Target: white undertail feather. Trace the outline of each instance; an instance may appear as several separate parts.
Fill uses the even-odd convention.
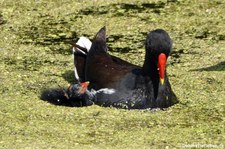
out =
[[[84,36],[80,37],[78,41],[75,43],[78,45],[86,49],[87,49],[88,53],[91,47],[92,43],[87,37],[82,37]],[[78,51],[84,54],[85,55],[87,54],[78,48],[73,47],[72,52],[73,50],[73,59],[75,59],[75,57],[74,53],[78,52]],[[79,79],[79,75],[78,75],[76,67],[75,67],[74,71],[75,77],[78,81]]]
[[[73,53],[76,53],[78,51],[85,55],[88,55],[86,53],[78,48],[73,47]]]
[[[91,47],[92,43],[87,37],[82,37],[84,36],[80,37],[78,41],[75,43],[78,45],[86,49],[87,49],[88,53]],[[77,50],[82,53],[85,54],[85,52],[84,52],[78,48],[73,48],[73,52],[77,52],[75,51]]]

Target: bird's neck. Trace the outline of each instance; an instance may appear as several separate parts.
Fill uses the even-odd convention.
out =
[[[154,96],[156,100],[158,94],[159,80],[159,74],[158,70],[157,63],[153,61],[154,59],[155,58],[151,57],[151,54],[150,56],[146,56],[145,61],[142,68],[143,70],[143,74],[145,77],[151,79],[148,81],[151,81],[153,86],[154,92]]]
[[[144,63],[142,68],[143,70],[144,75],[147,76],[151,77],[151,79],[152,81],[154,77],[154,81],[155,79],[159,80],[159,74],[157,64],[157,62],[154,62],[154,58],[150,55],[151,56],[146,55]]]

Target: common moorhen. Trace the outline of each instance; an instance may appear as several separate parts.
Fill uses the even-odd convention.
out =
[[[75,65],[78,71],[78,75],[80,76],[81,80],[90,81],[90,87],[96,90],[102,89],[102,88],[115,90],[113,94],[105,94],[97,98],[98,100],[94,102],[99,105],[120,107],[124,105],[130,109],[136,108],[134,109],[154,108],[156,107],[161,108],[165,108],[173,105],[179,101],[176,96],[172,90],[167,76],[166,69],[166,61],[172,49],[172,42],[167,32],[161,29],[157,29],[150,32],[147,36],[145,44],[146,52],[145,59],[143,67],[138,66],[125,61],[117,57],[107,54],[108,48],[106,44],[106,30],[104,26],[96,35],[92,43],[90,50],[83,50],[81,47],[80,49],[83,53],[80,52],[74,53],[75,57]],[[81,56],[82,58],[82,63],[79,64]]]

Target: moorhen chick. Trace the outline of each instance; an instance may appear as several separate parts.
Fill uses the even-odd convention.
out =
[[[78,83],[71,85],[66,89],[59,86],[61,88],[56,88],[44,89],[42,90],[40,98],[45,101],[47,101],[51,103],[56,105],[60,105],[72,107],[78,107],[89,106],[93,104],[93,102],[86,97],[88,97],[86,91],[89,84],[89,82],[78,82]],[[92,99],[91,96],[90,99]]]
[[[146,51],[144,63],[142,67],[132,64],[114,56],[112,56],[107,53],[108,49],[106,42],[106,30],[104,26],[96,35],[92,43],[90,50],[85,50],[81,48],[80,49],[83,53],[74,53],[75,57],[75,65],[77,70],[82,70],[78,76],[81,76],[81,80],[90,81],[90,87],[96,90],[103,89],[115,90],[113,94],[106,94],[99,96],[95,102],[96,104],[106,106],[122,107],[125,106],[130,109],[160,108],[165,108],[173,105],[179,101],[176,96],[172,90],[166,71],[166,61],[172,49],[172,41],[169,36],[167,32],[161,29],[157,29],[152,31],[148,34],[146,39],[145,46]],[[79,60],[77,57],[82,55],[82,61],[83,63],[79,65]]]
[[[68,103],[72,106],[78,107],[89,106],[93,104],[93,103],[92,99],[93,100],[95,96],[95,92],[94,90],[90,92],[87,88],[89,84],[89,82],[88,81],[84,82],[79,82],[69,86],[67,90],[65,91],[64,92],[64,96],[65,96],[67,100],[67,104]]]

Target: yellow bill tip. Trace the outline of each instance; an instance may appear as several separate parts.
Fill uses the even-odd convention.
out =
[[[161,85],[164,85],[164,79],[160,78],[160,81]]]

